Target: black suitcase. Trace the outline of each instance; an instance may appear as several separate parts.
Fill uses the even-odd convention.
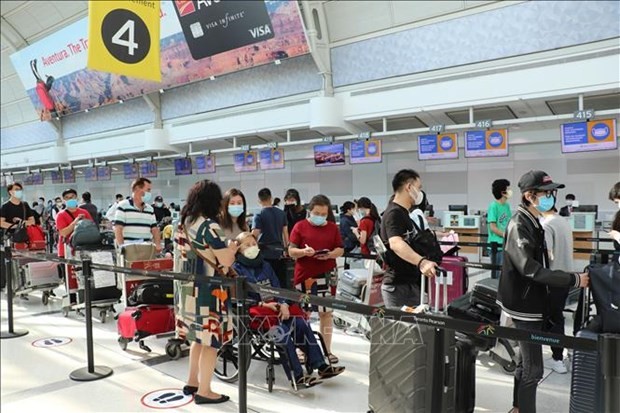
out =
[[[454,318],[459,319],[478,322],[484,324],[499,325],[500,317],[496,314],[487,312],[477,307],[472,305],[470,301],[472,293],[469,292],[455,300],[449,305],[447,311],[448,315]],[[479,335],[467,334],[468,337],[479,351],[488,351],[495,346],[496,339],[491,337],[487,338]]]
[[[473,413],[475,408],[476,386],[476,360],[478,355],[478,351],[474,342],[470,337],[460,333],[456,333],[456,346],[455,387],[455,413]]]
[[[153,281],[145,281],[138,285],[132,292],[128,298],[128,302],[129,306],[136,306],[144,304],[153,305],[174,305],[174,297],[173,280],[155,280]]]
[[[572,361],[572,369],[570,396],[570,413],[584,413],[601,412],[603,408],[602,374],[599,363],[598,351],[590,351],[574,350]],[[598,340],[598,335],[591,331],[583,329],[576,334],[577,337],[586,338],[594,340]]]
[[[471,298],[471,304],[488,312],[499,315],[501,314],[501,309],[497,303],[497,293],[499,284],[499,280],[490,278],[477,282],[474,286]]]
[[[455,337],[452,331],[417,324],[414,317],[405,316],[398,320],[385,319],[377,317],[370,318],[371,338],[369,373],[369,403],[370,411],[376,413],[434,413],[453,412],[455,400],[455,358],[456,354]],[[447,300],[447,276],[443,278],[444,304]],[[422,287],[421,298],[425,295]],[[421,283],[424,285],[424,275]]]

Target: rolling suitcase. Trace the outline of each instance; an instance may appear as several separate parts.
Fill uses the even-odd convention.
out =
[[[370,321],[371,329],[371,339],[369,377],[369,410],[375,413],[416,413],[453,411],[455,400],[454,393],[455,365],[454,360],[456,353],[454,334],[449,331],[415,323],[413,318],[404,317],[399,320],[394,320],[372,317]],[[423,290],[420,297],[424,296]]]
[[[128,299],[128,304],[131,306],[135,306],[143,304],[166,305],[173,305],[174,301],[173,280],[155,280],[153,281],[145,281],[136,287],[132,292]]]
[[[474,342],[471,338],[460,333],[456,333],[456,345],[455,390],[455,413],[473,413],[475,408],[476,382],[476,362],[478,351]]]
[[[471,304],[493,314],[501,314],[501,309],[497,303],[497,294],[499,283],[498,279],[487,278],[475,283],[471,297]]]
[[[603,392],[602,385],[602,374],[599,362],[598,352],[594,351],[590,351],[574,350],[572,360],[570,398],[570,413],[585,413],[598,412],[602,411]],[[577,333],[576,337],[586,338],[594,340],[598,340],[598,335],[591,331],[583,329]]]
[[[456,256],[444,256],[440,266],[447,271],[447,291],[448,299],[445,305],[464,295],[468,291],[469,282],[467,268],[459,265],[456,263],[463,263],[468,261],[466,257]],[[434,282],[430,282],[430,293],[429,297],[431,306],[434,306],[434,291],[439,283],[439,279],[436,277]],[[443,310],[443,307],[438,307]]]
[[[174,307],[163,305],[142,305],[135,307],[127,307],[118,317],[117,328],[119,336],[118,341],[122,349],[126,350],[128,342],[136,340],[139,344],[140,348],[150,352],[150,349],[143,344],[143,339],[148,336],[171,332],[175,330],[175,322]]]
[[[338,279],[338,284],[337,289],[345,292],[357,297],[361,296],[363,286],[367,283],[368,274],[369,270],[365,269],[350,269],[344,271]]]
[[[454,318],[463,320],[479,322],[479,323],[484,324],[498,325],[500,320],[499,315],[487,312],[475,306],[470,303],[471,291],[450,303],[447,309],[448,315]],[[489,338],[479,335],[471,335],[467,334],[467,336],[479,351],[489,351],[495,346],[496,340],[495,338]],[[461,333],[457,333],[458,337]]]
[[[53,262],[41,261],[36,262],[30,262],[21,267],[23,279],[22,286],[29,289],[31,288],[35,289],[41,286],[58,286],[60,283],[58,268],[58,264]]]

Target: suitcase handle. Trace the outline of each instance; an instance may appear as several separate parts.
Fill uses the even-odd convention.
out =
[[[447,270],[443,268],[438,266],[436,269],[438,274],[434,278],[439,277],[442,283],[437,283],[438,285],[435,289],[435,313],[439,313],[439,291],[441,284],[443,287],[443,303],[444,303],[442,311],[445,315],[448,299]],[[424,306],[424,296],[426,292],[426,282],[424,274],[421,274],[421,284],[420,291],[421,289],[420,300],[420,306]],[[431,278],[431,282],[435,282],[435,280]],[[444,276],[440,276],[441,272]]]

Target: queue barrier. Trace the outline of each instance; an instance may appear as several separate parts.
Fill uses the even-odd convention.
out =
[[[206,284],[228,287],[235,286],[233,300],[237,308],[239,335],[239,365],[246,366],[250,355],[250,338],[248,334],[248,311],[249,301],[246,294],[250,291],[282,298],[298,303],[318,305],[383,319],[392,318],[407,322],[488,337],[528,342],[541,345],[551,345],[580,350],[599,352],[602,366],[605,411],[615,411],[620,405],[620,392],[617,392],[617,386],[620,381],[620,335],[600,334],[598,341],[539,331],[534,331],[498,326],[457,319],[444,315],[436,314],[414,314],[398,310],[371,306],[332,298],[303,294],[297,291],[251,284],[242,276],[233,279],[217,277],[204,278],[200,280]],[[94,361],[92,330],[92,314],[90,310],[92,270],[96,269],[150,277],[186,281],[195,281],[197,277],[193,274],[165,271],[153,271],[136,269],[93,263],[87,257],[80,260],[65,260],[49,254],[35,254],[19,251],[17,255],[35,259],[82,266],[85,283],[86,322],[87,336],[87,367],[72,372],[70,378],[74,380],[87,381],[105,378],[112,374],[112,369],[104,366],[95,366]],[[5,267],[7,278],[8,317],[9,331],[13,331],[12,308],[12,280],[10,260],[12,256],[11,245],[7,242],[5,249]],[[239,413],[247,413],[247,373],[245,368],[239,369],[238,409]],[[471,263],[486,266],[491,264]]]

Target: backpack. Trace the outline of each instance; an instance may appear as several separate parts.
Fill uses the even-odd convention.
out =
[[[71,237],[71,245],[74,247],[86,246],[101,245],[101,235],[98,227],[94,221],[87,219],[82,219],[76,224],[75,228]],[[71,213],[67,209],[67,212],[71,217],[75,219]]]
[[[174,305],[174,297],[173,280],[158,280],[156,281],[146,281],[138,285],[132,292],[128,298],[128,304],[131,306],[135,306],[144,304],[159,305]]]
[[[375,240],[375,236],[379,235],[380,229],[380,221],[378,220],[374,220],[373,230],[371,234],[368,235],[366,240],[366,244],[371,254],[376,253]]]

